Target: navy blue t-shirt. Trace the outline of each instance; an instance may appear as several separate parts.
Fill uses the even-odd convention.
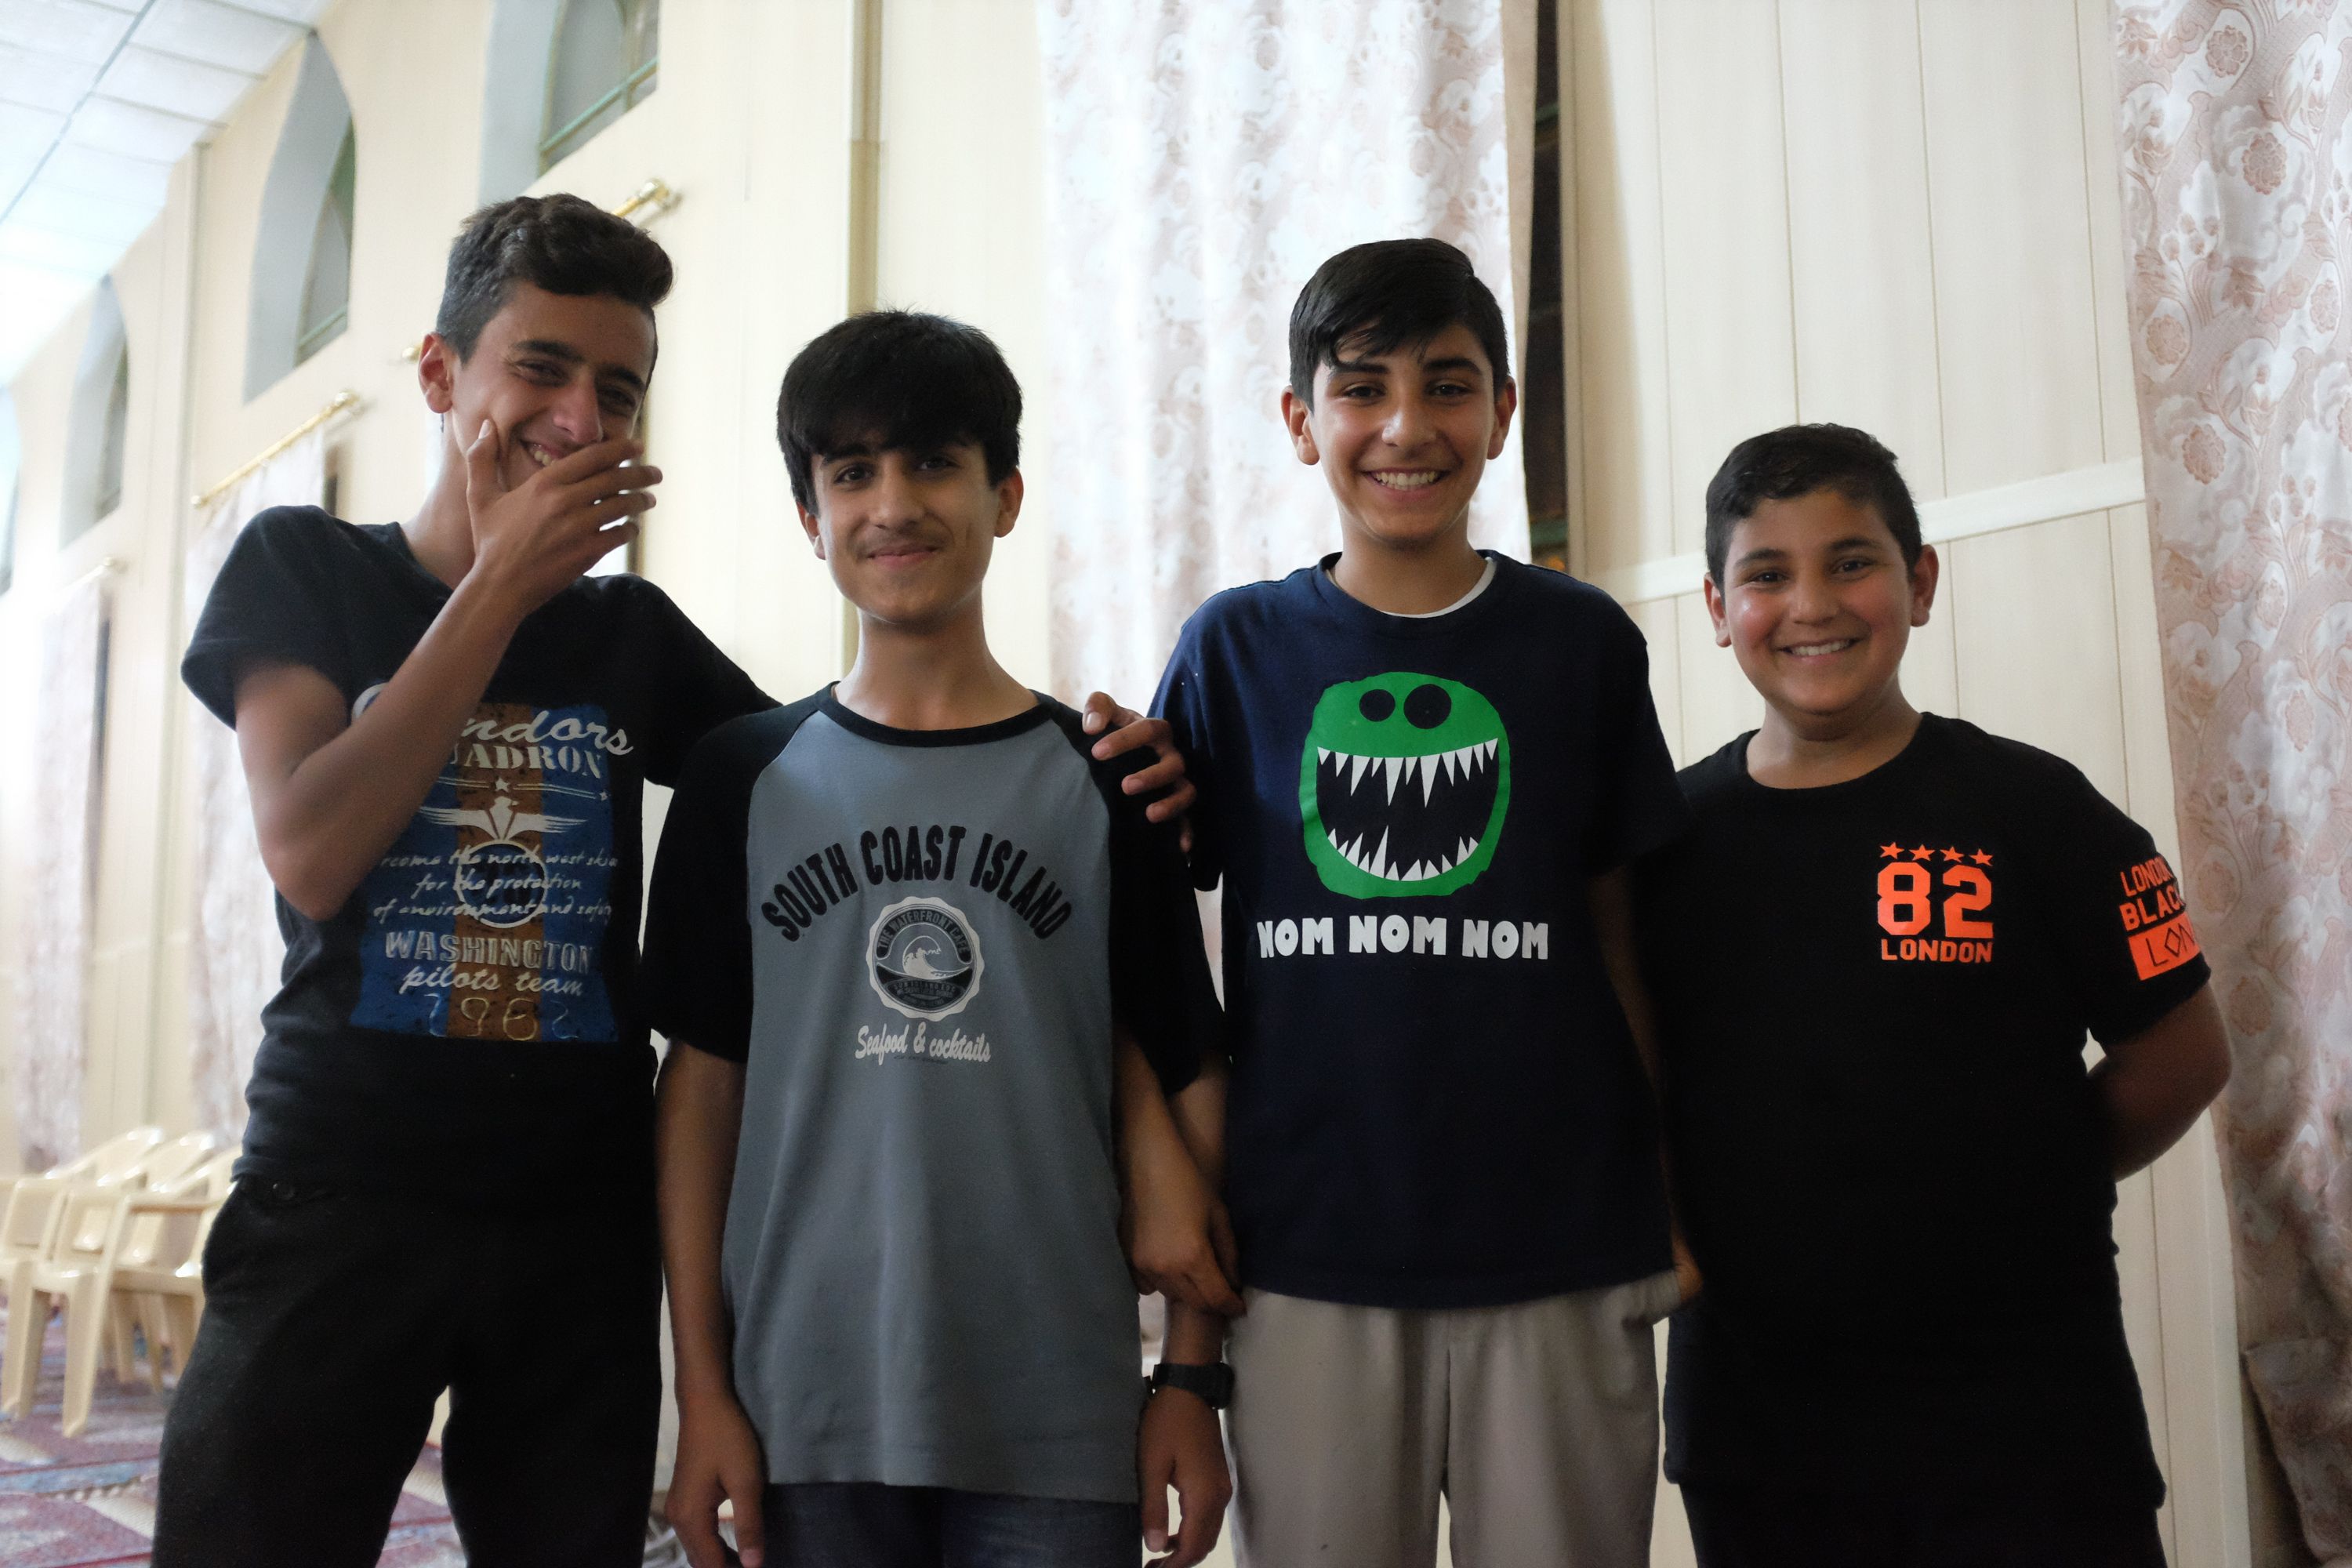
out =
[[[1647,686],[1645,644],[1629,617],[1597,588],[1500,558],[1491,585],[1465,605],[1433,617],[1390,616],[1346,595],[1322,565],[1214,596],[1185,626],[1157,698],[1197,783],[1195,874],[1205,888],[1222,878],[1225,994],[1234,1054],[1227,1126],[1227,1190],[1247,1285],[1308,1299],[1391,1307],[1488,1306],[1622,1282],[1670,1263],[1654,1101],[1595,939],[1588,880],[1674,837],[1685,816]]]

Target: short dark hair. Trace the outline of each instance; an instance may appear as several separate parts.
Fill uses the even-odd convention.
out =
[[[467,219],[449,254],[444,289],[433,330],[454,347],[461,360],[470,356],[484,328],[506,304],[516,283],[527,283],[551,293],[568,296],[609,295],[651,314],[673,286],[673,265],[660,244],[635,226],[573,195],[556,194],[541,196],[520,196],[482,208]]]
[[[1863,430],[1833,424],[1792,425],[1748,438],[1732,448],[1706,491],[1705,552],[1709,576],[1722,587],[1732,531],[1764,502],[1790,500],[1831,489],[1855,504],[1873,507],[1894,536],[1907,571],[1915,567],[1924,545],[1916,507],[1891,450]]]
[[[866,444],[882,450],[935,449],[961,441],[975,442],[983,451],[989,483],[999,484],[1018,467],[1022,393],[1017,380],[993,341],[979,328],[935,314],[879,309],[852,316],[809,342],[793,359],[782,377],[776,410],[776,431],[796,502],[806,511],[815,512],[813,464],[819,456]]]
[[[1291,313],[1288,336],[1290,386],[1299,399],[1312,406],[1314,376],[1324,363],[1338,363],[1341,348],[1376,357],[1404,345],[1424,343],[1452,324],[1468,326],[1486,356],[1496,391],[1510,375],[1507,329],[1497,302],[1459,247],[1432,237],[1367,242],[1341,251],[1322,263],[1302,289]]]

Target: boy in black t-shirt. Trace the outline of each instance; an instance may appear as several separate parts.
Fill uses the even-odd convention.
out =
[[[1197,783],[1195,876],[1223,885],[1225,995],[1234,1036],[1227,1187],[1249,1310],[1231,1330],[1236,1549],[1253,1567],[1427,1568],[1444,1493],[1456,1562],[1599,1565],[1646,1563],[1655,1481],[1654,1321],[1678,1300],[1626,902],[1626,863],[1679,832],[1685,815],[1649,695],[1643,639],[1623,611],[1587,584],[1472,547],[1467,511],[1486,464],[1502,452],[1516,401],[1500,310],[1459,250],[1422,238],[1357,246],[1323,264],[1297,301],[1283,408],[1297,457],[1323,469],[1338,510],[1342,550],[1285,578],[1217,595],[1186,624],[1159,693]]]
[[[1707,1287],[1673,1322],[1666,1397],[1667,1474],[1681,1485],[1703,1568],[2161,1568],[2155,1510],[2163,1494],[2124,1333],[2109,1223],[2117,1179],[2156,1159],[2194,1120],[2227,1078],[2227,1042],[2173,874],[2148,837],[2063,759],[1910,707],[1897,679],[1909,628],[1927,621],[1939,569],[1890,452],[1859,430],[1813,425],[1759,435],[1735,448],[1708,489],[1706,600],[1717,636],[1769,704],[1763,726],[1681,773],[1696,828],[1642,868],[1643,946],[1658,1012],[1678,1213]],[[2105,1045],[2105,1059],[2084,1070],[2085,1031]]]
[[[245,527],[212,589],[182,668],[188,686],[237,736],[288,945],[283,987],[265,1010],[238,1183],[205,1256],[208,1310],[164,1432],[154,1559],[162,1568],[373,1563],[443,1389],[452,1395],[443,1470],[455,1521],[473,1561],[566,1567],[636,1563],[643,1548],[660,1399],[651,1144],[652,1054],[636,979],[642,787],[669,782],[706,731],[771,702],[648,582],[582,574],[635,536],[660,479],[632,436],[656,354],[653,311],[671,285],[670,261],[650,237],[572,195],[518,198],[476,214],[457,241],[418,383],[446,431],[442,473],[405,524],[350,525],[312,508],[268,510]],[[1129,780],[1129,792],[1166,783],[1166,766]]]

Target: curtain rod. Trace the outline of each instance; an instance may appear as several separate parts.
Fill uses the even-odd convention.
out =
[[[324,406],[210,488],[190,498],[192,506],[202,510],[304,437],[342,414],[358,406],[362,400],[356,392],[347,389],[337,393]]]
[[[109,576],[124,569],[126,563],[113,555],[102,556],[96,564],[75,578],[56,589],[55,593],[60,595],[74,592],[90,582]]]

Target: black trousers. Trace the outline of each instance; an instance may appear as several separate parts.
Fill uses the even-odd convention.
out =
[[[240,1182],[217,1218],[205,1255],[206,1312],[164,1430],[153,1564],[168,1568],[373,1568],[444,1387],[451,1394],[442,1468],[448,1502],[472,1568],[594,1568],[642,1561],[660,1404],[658,1268],[650,1194],[566,1210],[450,1206],[258,1177]]]
[[[1700,1568],[2167,1568],[2154,1507],[2092,1491],[2055,1487],[2013,1488],[1975,1484],[1811,1490],[1760,1484],[1691,1483],[1681,1489]]]

